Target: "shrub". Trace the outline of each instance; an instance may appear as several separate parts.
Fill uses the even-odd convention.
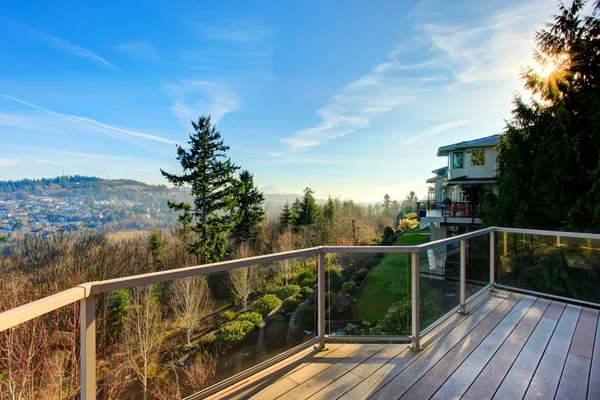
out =
[[[297,285],[289,285],[287,286],[281,287],[277,289],[275,293],[278,298],[282,300],[284,300],[288,298],[289,297],[299,294],[301,290],[301,287]]]
[[[298,308],[300,304],[300,300],[298,298],[294,297],[292,298],[288,298],[284,300],[282,304],[282,308],[285,313],[293,312],[294,311]]]
[[[404,219],[411,220],[415,220],[417,218],[417,214],[416,212],[412,212],[404,215]]]
[[[412,306],[411,298],[409,297],[394,304],[389,308],[385,316],[376,327],[377,333],[392,335],[407,335],[411,334],[411,328]],[[440,316],[441,310],[439,305],[422,298],[420,310],[422,324],[426,326]]]
[[[356,282],[362,282],[368,275],[370,271],[366,268],[362,268],[362,269],[352,276],[352,280],[353,280]]]
[[[234,311],[228,310],[226,311],[225,311],[220,315],[227,321],[232,321],[235,317],[236,315]]]
[[[270,317],[270,321],[277,322],[284,321],[284,316],[280,314],[276,314]]]
[[[263,320],[262,315],[257,312],[246,312],[248,313],[243,313],[238,316],[236,320],[239,321],[248,321],[252,322],[255,327],[260,327],[260,324],[261,326]]]
[[[317,279],[315,273],[310,269],[303,269],[297,274],[296,279],[301,287],[310,287],[314,286],[317,282]]]
[[[406,231],[406,230],[410,229],[411,221],[407,219],[402,219],[399,223],[399,227],[402,231]]]
[[[357,294],[358,290],[358,288],[357,284],[353,281],[348,281],[350,282],[344,282],[342,286],[342,292],[352,297],[353,297]]]
[[[281,300],[277,296],[273,294],[267,294],[262,297],[256,301],[253,305],[253,309],[264,317],[266,317],[270,312],[281,304]]]
[[[341,276],[341,269],[339,266],[333,265],[326,269],[326,279],[328,279],[331,288],[335,290],[339,290],[340,289],[343,282],[343,280]]]
[[[247,334],[253,331],[255,327],[253,323],[249,321],[232,321],[222,327],[216,335],[216,339],[218,343],[225,344],[230,344],[234,342],[242,340]]]
[[[383,238],[387,240],[390,240],[395,234],[395,233],[391,226],[390,227],[389,225],[385,227],[383,233]]]
[[[314,294],[314,290],[310,287],[303,287],[300,292],[300,296],[301,295],[303,299],[307,299],[309,297],[313,294]]]

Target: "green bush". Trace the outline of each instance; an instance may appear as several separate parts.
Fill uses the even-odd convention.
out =
[[[352,297],[354,297],[358,292],[358,288],[357,284],[353,281],[348,281],[350,282],[344,282],[342,286],[342,292],[343,292]]]
[[[110,292],[108,302],[108,310],[107,323],[110,334],[115,334],[121,331],[123,327],[127,322],[127,311],[131,305],[131,292],[127,289],[121,289]]]
[[[216,335],[216,339],[218,343],[225,344],[230,344],[234,342],[242,340],[244,337],[254,330],[255,327],[253,323],[249,321],[232,321],[222,327]]]
[[[300,296],[301,295],[303,299],[307,299],[309,297],[314,294],[314,290],[310,287],[303,287],[300,292]]]
[[[262,323],[263,319],[261,315],[257,312],[246,312],[248,313],[243,313],[238,316],[236,320],[239,321],[248,321],[252,322],[255,327],[259,327]]]
[[[315,273],[310,269],[303,269],[296,275],[296,279],[301,287],[312,287],[317,283],[317,279]]]
[[[262,297],[256,301],[253,305],[253,309],[264,317],[266,317],[270,312],[281,304],[281,300],[277,296],[273,294],[267,294]]]
[[[292,312],[296,310],[300,304],[300,299],[299,299],[295,297],[291,298],[288,298],[283,301],[282,306],[282,310],[286,313]]]
[[[270,321],[277,322],[284,321],[284,316],[280,314],[276,314],[270,317]]]
[[[340,289],[343,282],[343,280],[341,274],[341,269],[339,266],[333,265],[326,269],[326,278],[329,282],[330,286],[333,290],[338,290]]]
[[[393,238],[395,234],[395,233],[392,227],[388,225],[388,226],[385,227],[383,233],[383,239],[389,240]]]
[[[412,212],[404,215],[404,219],[413,220],[415,220],[417,218],[417,214],[416,212]]]
[[[397,335],[407,335],[411,334],[412,304],[410,296],[394,304],[389,308],[385,316],[376,327],[378,334]],[[441,307],[437,304],[422,298],[420,310],[421,318],[421,322],[423,326],[427,326],[441,316]]]
[[[284,300],[288,298],[289,297],[299,294],[301,290],[301,287],[297,285],[287,285],[289,286],[284,286],[277,289],[275,293],[278,298],[282,300]]]
[[[236,315],[234,311],[228,310],[226,311],[225,311],[220,315],[227,321],[232,321],[235,317]]]

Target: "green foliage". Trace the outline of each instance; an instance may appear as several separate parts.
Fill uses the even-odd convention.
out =
[[[253,176],[247,169],[240,172],[239,179],[236,184],[236,204],[234,211],[237,220],[231,231],[232,238],[238,243],[245,242],[255,243],[258,238],[260,231],[260,223],[264,218],[264,211],[263,207],[264,197],[262,193],[254,185]]]
[[[357,284],[353,281],[347,281],[349,282],[344,282],[342,286],[342,291],[351,297],[354,297],[358,292],[358,288]]]
[[[417,206],[418,198],[413,190],[405,197],[401,204],[401,209],[402,213],[406,214],[411,213],[416,213],[417,209]]]
[[[226,310],[228,311],[224,311],[221,315],[226,321],[232,321],[236,316],[235,312],[230,310]]]
[[[338,265],[332,265],[326,268],[326,278],[328,281],[328,283],[332,290],[339,290],[343,282],[341,269]]]
[[[282,302],[276,295],[272,294],[267,294],[262,297],[256,301],[253,305],[253,309],[264,317],[265,317],[274,309],[279,306]]]
[[[384,317],[377,326],[376,329],[380,334],[395,335],[411,335],[412,303],[410,297],[401,300],[391,306]],[[421,298],[421,303],[420,312],[422,325],[426,326],[441,316],[441,308],[438,303],[430,301],[426,298]]]
[[[301,287],[297,285],[287,285],[289,286],[285,286],[278,288],[275,294],[279,299],[284,300],[289,297],[292,296],[299,294],[301,290]]]
[[[280,314],[276,314],[270,317],[270,321],[276,322],[280,322],[285,320],[284,316]]]
[[[130,291],[127,289],[121,289],[110,292],[108,302],[108,309],[107,324],[109,332],[114,335],[122,331],[127,322],[128,312],[132,299]]]
[[[327,202],[323,207],[323,217],[324,217],[326,221],[332,222],[334,220],[336,208],[336,205],[333,199],[329,195]]]
[[[162,264],[163,248],[163,240],[162,236],[158,230],[154,229],[151,234],[149,238],[149,245],[152,257],[152,260],[156,270],[160,268]]]
[[[383,238],[387,240],[389,240],[393,238],[395,234],[394,230],[391,226],[387,225],[384,229],[383,234]]]
[[[195,133],[190,134],[189,148],[177,145],[177,159],[180,163],[183,170],[182,175],[169,174],[161,169],[161,173],[169,182],[179,187],[190,185],[193,198],[193,204],[168,202],[171,211],[179,213],[179,221],[182,225],[185,232],[192,232],[196,235],[191,241],[189,248],[190,252],[196,255],[202,264],[219,261],[225,256],[226,234],[233,228],[235,221],[235,207],[239,186],[234,176],[235,172],[239,169],[226,155],[229,147],[224,144],[220,133],[211,123],[210,117],[202,116],[195,122],[191,121]]]
[[[300,299],[297,297],[292,297],[284,300],[282,304],[282,310],[286,313],[292,312],[296,310],[301,303]]]
[[[295,227],[302,226],[310,226],[316,222],[319,211],[313,191],[309,188],[305,188],[304,193],[302,200],[294,203],[294,210],[296,213],[296,217],[294,223]]]
[[[404,214],[403,219],[414,220],[417,218],[417,213],[415,212],[412,212]]]
[[[314,294],[314,290],[310,287],[306,286],[304,287],[302,287],[300,291],[300,295],[301,295],[303,299],[307,299],[309,297]]]
[[[239,341],[243,339],[251,332],[255,329],[255,325],[250,321],[244,320],[242,321],[234,321],[230,322],[222,327],[216,335],[216,341],[221,344],[229,345],[235,342]]]
[[[286,201],[279,216],[279,229],[284,230],[291,227],[293,224],[296,217],[292,208],[289,204],[290,203]]]
[[[255,327],[259,327],[262,323],[263,319],[262,315],[257,312],[246,312],[248,313],[243,313],[239,315],[236,319],[238,321],[250,321]]]
[[[545,28],[536,33],[537,48],[533,56],[542,64],[554,68],[548,76],[541,76],[531,68],[526,69],[523,75],[526,87],[543,100],[527,103],[518,95],[514,101],[513,118],[508,122],[497,147],[498,157],[498,196],[490,192],[483,197],[489,208],[483,220],[489,225],[556,230],[588,231],[597,232],[600,228],[600,134],[600,99],[598,65],[600,57],[600,20],[597,13],[600,3],[596,2],[590,15],[585,15],[585,0],[574,0],[571,5],[559,4],[559,11]]]
[[[315,274],[313,270],[308,268],[304,268],[297,273],[296,278],[296,279],[298,283],[301,287],[312,287],[317,284],[317,279]]]

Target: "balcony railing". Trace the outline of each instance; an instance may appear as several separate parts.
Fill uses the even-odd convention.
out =
[[[416,246],[325,246],[165,271],[102,281],[85,283],[70,289],[16,308],[0,313],[0,333],[26,322],[69,305],[79,302],[80,324],[80,393],[82,399],[96,399],[97,344],[96,339],[96,300],[98,296],[120,289],[126,289],[184,278],[215,273],[302,257],[317,257],[317,336],[291,349],[197,393],[189,398],[202,398],[244,379],[310,346],[317,345],[317,349],[324,349],[328,341],[381,341],[410,342],[410,347],[416,351],[421,350],[421,338],[455,312],[467,314],[469,301],[486,290],[496,288],[527,293],[542,297],[600,308],[600,297],[593,282],[577,291],[577,298],[565,296],[565,288],[559,284],[544,287],[535,276],[549,273],[548,269],[558,269],[556,280],[566,279],[564,273],[583,282],[600,270],[600,235],[491,227],[477,231]],[[326,279],[326,256],[333,254],[361,253],[393,254],[408,259],[407,282],[410,286],[410,335],[337,335],[331,331],[331,313],[327,319],[327,287],[331,280]],[[433,295],[441,303],[434,315],[422,317],[421,307],[429,307],[433,299],[421,294],[421,289],[430,287],[443,287],[443,296]],[[453,287],[459,296],[453,297]],[[524,276],[534,277],[527,281]]]
[[[417,203],[417,219],[420,220],[424,217],[435,217],[447,219],[450,218],[468,218],[472,220],[479,217],[480,204],[471,202],[455,202],[449,203],[430,201],[421,201]]]

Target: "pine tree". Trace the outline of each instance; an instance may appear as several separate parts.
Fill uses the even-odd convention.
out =
[[[323,215],[326,221],[330,223],[334,220],[336,208],[336,204],[333,199],[329,195],[327,203],[323,206]]]
[[[533,54],[542,69],[527,68],[523,75],[526,87],[542,99],[528,102],[517,96],[514,101],[513,118],[508,123],[498,146],[498,198],[492,193],[486,194],[485,200],[489,207],[485,219],[486,224],[555,230],[596,231],[600,229],[600,96],[598,89],[600,76],[600,21],[597,2],[590,15],[583,15],[586,1],[574,0],[571,6],[559,5],[559,12],[544,29],[536,32],[537,51]]]
[[[318,207],[314,196],[314,192],[309,188],[305,188],[303,197],[301,201],[299,201],[299,207],[298,216],[296,222],[296,226],[306,226],[311,225],[315,223],[318,215]]]
[[[254,243],[258,238],[260,231],[260,223],[264,218],[265,213],[263,208],[264,196],[254,185],[253,176],[248,170],[242,170],[237,183],[236,196],[236,204],[235,208],[236,222],[231,232],[232,238],[239,243],[247,242]]]
[[[290,203],[286,201],[286,202],[283,207],[279,216],[279,226],[282,231],[285,230],[293,225],[294,221],[294,214],[292,208],[289,204]]]
[[[224,144],[220,133],[211,123],[209,116],[201,116],[197,122],[191,122],[195,132],[190,134],[189,149],[177,145],[177,158],[183,169],[183,175],[174,175],[161,170],[162,175],[170,182],[179,187],[190,184],[193,198],[193,204],[168,202],[169,209],[180,213],[178,219],[186,233],[191,231],[195,234],[189,246],[190,252],[196,255],[201,263],[206,263],[220,261],[224,257],[227,235],[234,225],[233,213],[235,204],[237,186],[234,174],[239,168],[231,162],[227,155],[229,147]]]

